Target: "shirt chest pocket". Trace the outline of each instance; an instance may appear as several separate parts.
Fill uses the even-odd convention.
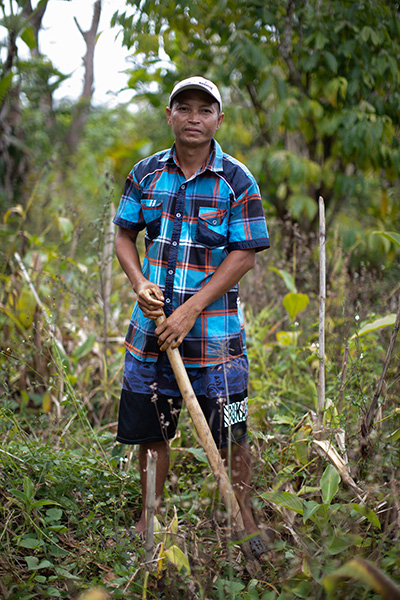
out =
[[[194,241],[208,248],[212,248],[226,245],[227,232],[228,226],[227,209],[215,209],[208,207],[199,207],[198,222]]]
[[[161,226],[162,206],[162,201],[157,198],[149,199],[141,198],[141,206],[143,215],[146,225],[146,235],[151,241],[160,235]]]

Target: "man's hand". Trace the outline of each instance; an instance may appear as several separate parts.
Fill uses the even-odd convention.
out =
[[[155,332],[158,337],[158,344],[162,351],[166,350],[169,346],[173,349],[179,347],[182,342],[193,326],[199,313],[189,306],[189,303],[184,303],[175,310],[162,324],[158,326]]]
[[[157,285],[145,279],[137,288],[137,302],[145,317],[155,319],[163,314],[164,298],[162,291]]]

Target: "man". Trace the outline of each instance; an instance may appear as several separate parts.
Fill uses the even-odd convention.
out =
[[[268,234],[257,183],[246,167],[222,151],[214,136],[224,120],[220,93],[214,83],[201,77],[192,77],[177,83],[170,96],[165,118],[173,131],[175,141],[171,149],[160,152],[138,163],[129,174],[114,222],[119,226],[115,243],[117,256],[137,296],[126,338],[126,354],[123,389],[121,395],[117,440],[126,444],[139,444],[139,460],[143,498],[143,512],[135,528],[138,533],[145,531],[146,454],[149,449],[157,452],[156,495],[160,502],[169,467],[169,441],[175,434],[181,400],[165,351],[168,347],[179,348],[194,389],[223,458],[227,456],[228,440],[232,440],[232,478],[247,534],[259,532],[250,507],[250,459],[246,429],[248,368],[242,315],[238,295],[238,281],[254,266],[255,252],[269,247]],[[142,268],[136,244],[138,233],[145,228],[146,250]],[[251,541],[254,554],[261,554],[261,538],[255,535]],[[153,321],[164,312],[168,318],[157,328]]]

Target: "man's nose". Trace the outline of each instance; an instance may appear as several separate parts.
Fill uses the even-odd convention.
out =
[[[196,111],[191,111],[189,115],[189,120],[197,122],[199,119],[199,113]]]

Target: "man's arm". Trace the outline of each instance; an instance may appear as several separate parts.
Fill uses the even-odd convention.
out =
[[[247,250],[237,250],[230,252],[214,273],[209,282],[184,303],[180,306],[157,328],[155,332],[158,337],[158,343],[161,350],[166,350],[169,345],[173,348],[178,347],[192,328],[197,318],[204,309],[213,302],[222,296],[236,285],[244,275],[248,271],[254,266],[255,260],[255,249],[249,249]]]
[[[139,232],[119,227],[117,231],[115,242],[115,248],[117,257],[132,286],[137,296],[138,305],[146,317],[154,319],[162,314],[164,303],[164,297],[162,291],[159,286],[151,282],[145,278],[142,272],[139,255],[136,244],[137,237]]]

